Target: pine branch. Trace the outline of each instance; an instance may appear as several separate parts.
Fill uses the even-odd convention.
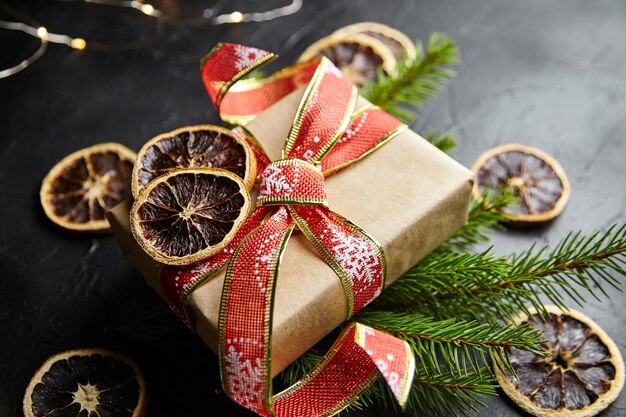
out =
[[[441,375],[429,377],[421,374],[416,368],[416,375],[407,405],[407,409],[418,410],[428,410],[437,415],[446,416],[462,414],[467,415],[478,410],[477,406],[485,406],[483,399],[487,396],[495,396],[497,384],[488,376],[488,366],[480,372],[470,373],[463,376]]]
[[[478,411],[477,406],[484,406],[483,399],[487,396],[496,395],[496,384],[492,376],[488,376],[490,371],[486,368],[481,369],[477,372],[469,372],[465,375],[461,376],[447,374],[433,375],[428,375],[420,364],[417,364],[414,379],[406,406],[406,410],[427,410],[438,416],[446,416],[462,414],[467,415],[473,411]],[[347,410],[362,409],[371,405],[376,405],[382,409],[400,413],[401,411],[387,384],[383,379],[379,378]]]
[[[504,348],[511,347],[538,352],[537,347],[541,335],[525,325],[516,325],[504,326],[498,323],[481,323],[474,321],[461,321],[453,318],[439,321],[416,314],[366,310],[355,316],[355,320],[401,338],[410,344],[417,360],[421,364],[428,375],[440,375],[447,373],[451,375],[464,376],[471,372],[478,373],[487,362],[490,355],[498,357],[504,365],[510,368],[508,360],[504,354]]]
[[[538,251],[532,248],[524,253],[512,256],[511,260],[513,265],[510,278],[501,281],[499,285],[503,287],[510,287],[521,284],[532,285],[542,288],[542,292],[553,303],[560,306],[564,306],[563,294],[569,295],[578,305],[582,306],[586,299],[579,289],[599,300],[599,294],[609,297],[602,285],[606,284],[621,292],[621,282],[613,274],[626,276],[626,224],[621,226],[614,225],[606,233],[596,232],[589,236],[585,236],[580,232],[570,233],[551,252],[546,245]]]
[[[441,90],[448,80],[454,76],[454,72],[446,67],[457,64],[459,60],[458,51],[452,39],[441,33],[432,33],[429,39],[425,51],[420,41],[416,43],[417,54],[415,59],[403,58],[398,62],[396,72],[388,76],[379,70],[377,82],[368,82],[363,87],[361,93],[368,100],[406,123],[412,123],[425,104],[434,98]]]
[[[432,412],[436,415],[449,415],[466,414],[476,410],[476,405],[482,405],[483,397],[495,395],[496,384],[490,367],[484,366],[461,373],[451,373],[442,368],[442,372],[433,372],[426,362],[417,361],[414,379],[406,406],[406,410],[427,410]],[[375,382],[362,393],[358,400],[350,405],[347,410],[363,409],[374,404],[387,412],[394,410],[398,413],[401,411],[385,380],[379,377]],[[284,386],[292,385],[310,371],[316,363],[320,361],[330,344],[324,343],[315,346],[298,359],[279,375]]]
[[[479,253],[436,253],[432,254],[413,267],[378,297],[372,304],[372,309],[379,309],[395,311],[408,311],[439,318],[461,317],[484,318],[480,315],[467,314],[473,312],[473,306],[468,305],[459,311],[457,300],[464,300],[471,297],[471,293],[465,294],[471,288],[485,281],[491,284],[493,276],[504,276],[511,267],[504,258],[497,258],[489,251]],[[442,294],[450,294],[449,303],[441,303]]]
[[[154,294],[150,294],[149,298],[145,294],[141,294],[129,300],[120,311],[113,315],[107,327],[103,330],[103,334],[109,336],[113,335],[127,339],[146,341],[152,341],[179,332],[183,332],[187,330],[184,324],[178,319],[167,305],[159,298]]]
[[[603,285],[621,289],[620,281],[613,275],[626,276],[626,225],[619,227],[614,226],[605,233],[597,232],[590,236],[583,236],[580,232],[570,234],[551,251],[546,247],[539,249],[532,248],[520,254],[509,257],[494,257],[489,251],[477,254],[462,254],[450,252],[433,254],[417,265],[384,292],[374,303],[375,307],[401,311],[410,311],[436,317],[451,317],[476,318],[490,321],[508,319],[520,310],[526,310],[530,305],[541,310],[545,297],[556,305],[564,306],[566,294],[579,304],[585,303],[584,293],[598,298],[600,294],[606,295]]]
[[[439,321],[412,314],[397,314],[381,311],[364,311],[355,316],[355,320],[392,334],[407,341],[416,357],[416,372],[407,407],[412,410],[428,410],[437,414],[452,415],[465,414],[476,409],[485,395],[494,395],[494,379],[491,368],[487,365],[490,355],[497,357],[510,368],[504,349],[508,347],[516,347],[536,352],[541,335],[526,325],[510,326],[483,323],[458,321],[453,319]],[[300,379],[319,362],[331,344],[326,340],[308,351],[280,374],[284,385],[291,385]],[[351,405],[349,409],[361,409],[374,404],[386,410],[394,409],[399,412],[399,408],[385,381],[381,377],[361,395],[358,401]]]
[[[564,307],[566,294],[581,306],[585,301],[584,294],[588,294],[599,300],[599,293],[608,296],[602,285],[605,284],[621,291],[621,282],[611,274],[626,276],[626,224],[619,227],[613,226],[605,233],[596,232],[590,236],[583,236],[581,232],[571,233],[550,252],[546,246],[538,250],[533,247],[527,251],[509,258],[511,265],[510,270],[504,275],[495,276],[486,286],[479,282],[466,292],[465,301],[472,300],[474,307],[479,306],[479,300],[483,301],[479,310],[489,316],[488,309],[506,319],[520,309],[527,312],[527,306],[533,306],[541,311],[543,304],[542,295],[556,305]],[[443,303],[453,299],[457,302],[459,295],[452,292],[438,295],[438,299]],[[485,300],[490,300],[489,306],[484,304]]]
[[[444,135],[429,131],[424,137],[425,139],[443,152],[450,153],[456,145],[456,140],[452,136],[448,134]]]
[[[515,200],[515,195],[507,190],[496,191],[487,189],[483,194],[480,200],[472,199],[470,205],[467,224],[460,229],[437,249],[436,252],[462,251],[468,250],[476,244],[487,242],[489,239],[493,230],[498,229],[503,230],[508,220],[503,213],[504,208],[511,205]]]

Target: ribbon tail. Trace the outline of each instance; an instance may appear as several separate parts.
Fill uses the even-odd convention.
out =
[[[380,375],[384,377],[401,406],[406,403],[414,373],[414,357],[407,343],[390,335],[355,322],[348,324],[324,358],[302,379],[282,392],[275,395],[273,400],[276,417],[290,417],[296,415],[300,417],[313,417],[334,415],[354,402],[364,390],[370,386]]]
[[[355,323],[355,343],[362,348],[376,366],[383,377],[386,381],[399,404],[403,409],[406,404],[410,390],[415,371],[415,359],[411,349],[408,343],[393,336],[374,329],[359,323]]]
[[[275,283],[284,249],[294,227],[293,222],[286,208],[280,207],[269,212],[257,228],[249,232],[234,251],[227,269],[222,294],[218,327],[220,367],[222,383],[225,391],[232,400],[262,416],[273,416],[271,397],[271,321],[274,299]]]
[[[298,227],[312,244],[324,260],[337,274],[342,281],[348,302],[348,317],[360,310],[380,294],[385,284],[386,268],[385,257],[382,246],[362,229],[340,215],[322,206],[297,206],[290,208],[292,216]]]

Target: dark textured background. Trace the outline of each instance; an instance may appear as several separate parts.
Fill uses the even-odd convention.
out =
[[[626,221],[626,4],[623,0],[447,1],[308,1],[298,14],[272,22],[192,29],[156,26],[154,21],[130,10],[77,3],[55,2],[12,2],[15,6],[49,27],[49,31],[118,42],[141,39],[147,42],[137,49],[106,52],[78,51],[52,44],[44,57],[31,68],[0,83],[0,416],[21,416],[21,398],[29,378],[46,357],[66,348],[104,346],[124,351],[137,360],[145,372],[150,391],[149,416],[210,415],[247,415],[221,395],[215,358],[192,333],[177,332],[156,342],[142,342],[123,334],[119,324],[130,301],[138,300],[139,307],[155,303],[155,297],[120,255],[112,236],[77,236],[54,228],[44,216],[37,197],[41,180],[54,163],[71,151],[103,141],[119,141],[137,150],[151,136],[185,125],[218,121],[201,84],[197,61],[217,41],[236,41],[280,52],[279,67],[293,62],[309,43],[345,24],[365,20],[380,21],[398,27],[413,38],[425,39],[431,31],[445,31],[457,40],[462,59],[457,78],[424,112],[414,129],[422,133],[429,128],[450,132],[460,141],[455,156],[467,166],[486,148],[513,141],[538,146],[561,160],[574,188],[568,208],[554,223],[540,229],[496,234],[494,242],[498,254],[523,250],[533,243],[555,243],[571,229],[589,231]],[[612,292],[610,300],[591,301],[584,308],[626,351],[625,294]],[[37,41],[26,36],[0,30],[0,64],[5,67],[22,58]],[[171,1],[164,3],[172,12],[192,16],[212,3],[208,1]],[[481,415],[514,416],[522,413],[507,400],[493,398]],[[604,414],[611,417],[626,416],[626,393]],[[255,7],[251,1],[229,4],[229,10]],[[256,8],[281,4],[272,0]]]

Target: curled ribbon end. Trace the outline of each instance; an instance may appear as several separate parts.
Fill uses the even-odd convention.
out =
[[[415,360],[410,347],[407,342],[359,323],[355,323],[355,343],[360,346],[376,366],[390,388],[399,405],[404,408],[407,402],[411,386],[415,371]]]
[[[231,86],[255,69],[269,61],[274,59],[278,56],[271,52],[252,47],[237,44],[227,43],[217,43],[205,56],[201,61],[201,73],[203,82],[212,101],[215,107],[219,110],[221,102]],[[224,66],[223,62],[229,62],[228,66]]]

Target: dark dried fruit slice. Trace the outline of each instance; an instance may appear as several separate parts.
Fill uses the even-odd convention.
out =
[[[517,195],[516,202],[505,209],[505,213],[511,220],[511,225],[526,226],[543,223],[553,219],[563,211],[570,194],[570,185],[563,169],[556,160],[539,149],[517,144],[508,144],[493,148],[483,153],[473,165],[472,169],[476,174],[476,181],[474,189],[474,196],[479,199],[486,188],[497,190],[507,188]]]
[[[250,197],[243,181],[236,175],[223,169],[203,168],[189,168],[171,171],[153,180],[141,190],[130,211],[130,225],[134,236],[145,252],[159,262],[172,265],[182,265],[192,263],[215,254],[224,248],[232,238],[248,213],[250,205]]]
[[[140,190],[151,181],[159,176],[179,168],[221,168],[232,172],[242,178],[248,189],[252,188],[256,174],[256,162],[253,153],[243,138],[234,134],[229,130],[215,125],[199,125],[185,127],[157,136],[146,143],[138,153],[137,161],[133,169],[132,178],[133,195],[136,198]]]
[[[107,231],[111,229],[104,215],[105,211],[131,196],[131,175],[136,155],[133,151],[120,144],[114,143],[103,143],[77,151],[67,156],[52,168],[43,181],[40,193],[41,203],[47,216],[56,224],[67,229],[79,231]]]
[[[363,85],[366,80],[377,80],[377,70],[380,66],[388,75],[394,72],[396,65],[396,60],[391,50],[381,41],[368,35],[354,33],[345,35],[341,34],[333,34],[319,40],[308,47],[298,60],[305,61],[317,55],[323,55],[330,59],[343,73],[349,79],[357,86]]]
[[[59,353],[49,358],[33,376],[26,390],[23,402],[23,410],[25,417],[105,417],[109,416],[130,417],[139,417],[144,415],[146,406],[145,383],[139,367],[130,359],[118,353],[102,349],[79,349]]]
[[[511,363],[517,374],[517,377],[497,366],[494,367],[498,381],[506,394],[524,410],[536,416],[570,416],[575,417],[592,416],[602,411],[617,398],[624,384],[624,363],[619,349],[610,337],[594,322],[582,313],[571,310],[562,311],[557,306],[544,306],[548,313],[546,317],[539,315],[535,309],[530,309],[531,316],[522,313],[514,319],[514,323],[526,323],[532,327],[543,331],[545,343],[539,348],[546,354],[542,356],[512,347],[508,352]]]
[[[361,22],[342,27],[332,34],[345,35],[355,33],[361,33],[376,38],[385,44],[391,51],[396,59],[400,59],[405,53],[409,59],[414,59],[416,55],[416,51],[414,43],[403,33],[396,29],[380,23],[372,22]]]

